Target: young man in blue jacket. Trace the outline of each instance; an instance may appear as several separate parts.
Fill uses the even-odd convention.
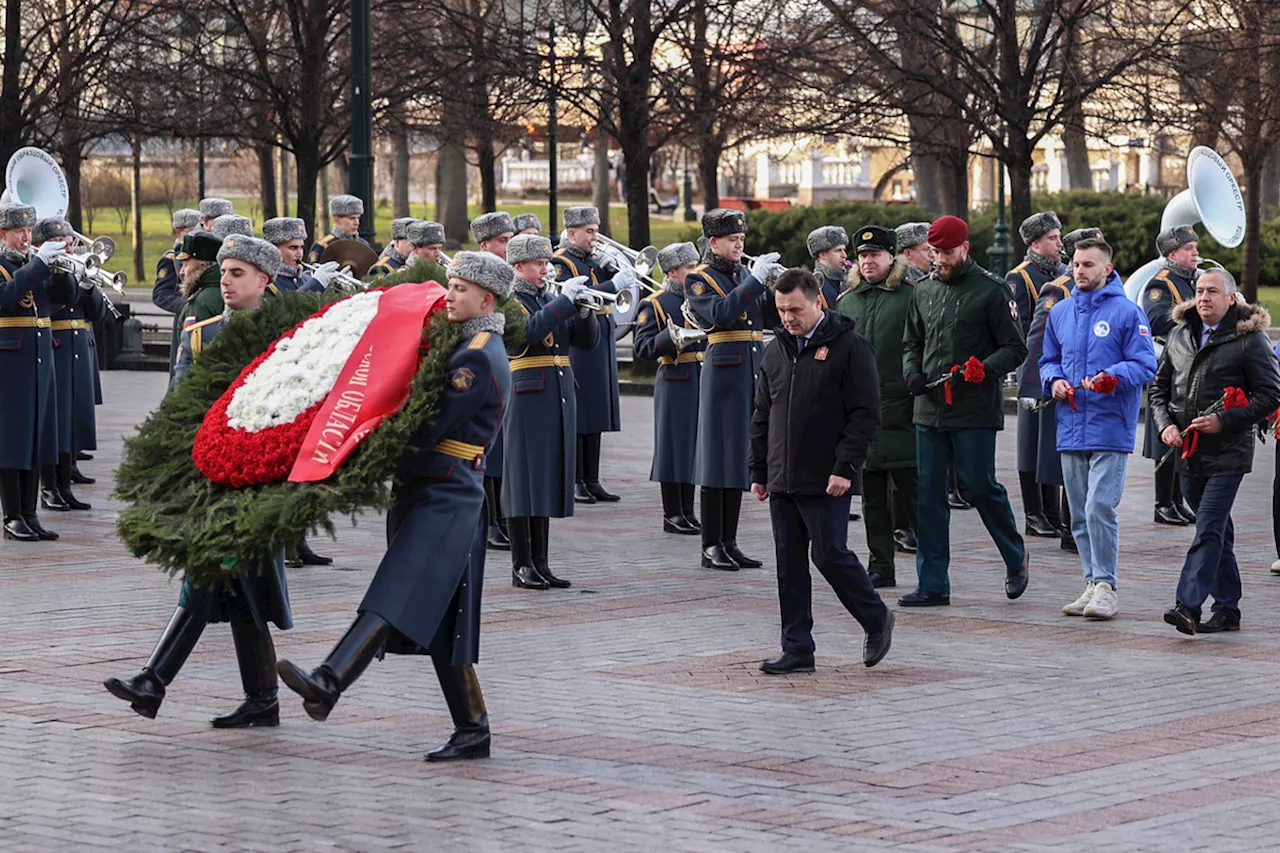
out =
[[[1072,515],[1072,531],[1079,550],[1086,586],[1079,598],[1063,607],[1064,614],[1100,619],[1113,618],[1119,606],[1116,592],[1119,545],[1116,509],[1123,494],[1128,457],[1133,450],[1143,386],[1155,376],[1156,360],[1148,319],[1140,307],[1126,297],[1122,282],[1112,266],[1112,248],[1102,237],[1079,240],[1073,258],[1074,294],[1049,310],[1039,367],[1044,394],[1056,400],[1057,444]],[[1115,388],[1107,392],[1111,378],[1115,379]]]

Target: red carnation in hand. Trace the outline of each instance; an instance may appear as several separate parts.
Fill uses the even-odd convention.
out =
[[[984,364],[974,356],[970,356],[967,360],[964,366],[964,380],[971,383],[980,383],[984,381],[986,376]]]
[[[1224,392],[1223,409],[1244,408],[1248,406],[1248,399],[1242,389],[1232,386],[1227,386]]]
[[[1118,381],[1116,377],[1106,373],[1102,373],[1098,379],[1094,381],[1092,390],[1096,393],[1103,394],[1111,394],[1118,386]]]

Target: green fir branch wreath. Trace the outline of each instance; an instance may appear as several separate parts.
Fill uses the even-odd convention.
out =
[[[338,513],[354,518],[367,509],[384,509],[390,504],[390,484],[398,460],[422,425],[435,415],[448,361],[458,344],[458,332],[442,310],[433,315],[422,334],[429,349],[418,366],[406,404],[365,439],[337,473],[321,483],[276,483],[239,489],[217,485],[206,479],[192,462],[192,448],[205,414],[247,366],[281,336],[325,305],[348,295],[332,287],[324,293],[288,292],[265,302],[260,310],[233,316],[133,437],[125,439],[123,460],[117,472],[115,496],[131,505],[121,512],[117,525],[119,535],[131,552],[171,575],[180,574],[202,588],[227,582],[238,567],[267,565],[277,546],[294,546],[314,530],[334,531],[331,515]],[[518,350],[524,343],[525,319],[516,300],[507,298],[499,307],[507,319],[503,340],[509,350]],[[447,278],[439,264],[421,262],[378,281],[379,286]]]

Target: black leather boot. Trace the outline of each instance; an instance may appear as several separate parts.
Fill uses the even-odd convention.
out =
[[[485,505],[488,522],[487,541],[487,547],[496,550],[509,551],[511,546],[508,536],[500,523],[500,513],[499,498],[501,490],[501,478],[484,477],[483,481],[485,494]]]
[[[549,587],[562,589],[571,587],[571,582],[557,577],[552,571],[549,565],[549,533],[550,519],[546,517],[534,517],[530,519],[531,545],[533,563],[539,575],[545,580]]]
[[[96,479],[83,474],[79,469],[74,458],[71,470],[71,483],[79,485],[90,485],[96,483]],[[90,455],[81,453],[77,455],[77,459],[93,459]]]
[[[576,438],[575,465],[575,476],[574,499],[576,503],[594,504],[598,501],[587,489],[583,479],[584,465],[584,437],[579,434]]]
[[[605,502],[619,502],[620,497],[605,490],[600,481],[601,434],[597,433],[580,436],[583,449],[583,457],[582,478],[587,492],[598,501]]]
[[[510,517],[508,521],[510,529],[510,540],[512,560],[512,585],[518,588],[544,590],[549,588],[549,584],[542,576],[533,562],[532,527],[532,519],[528,517]]]
[[[951,509],[964,510],[972,509],[972,505],[967,500],[960,487],[958,476],[953,466],[949,476],[949,485],[948,504]]]
[[[304,698],[304,709],[313,720],[322,721],[327,718],[342,693],[354,683],[383,646],[391,630],[390,624],[374,613],[361,612],[321,665],[309,673],[287,660],[280,660],[275,669],[284,684]]]
[[[231,713],[211,720],[212,727],[219,728],[274,727],[279,725],[278,687],[275,650],[269,630],[252,623],[233,623],[231,627],[245,698],[243,702]]]
[[[426,761],[449,761],[489,757],[491,740],[487,714],[478,680],[472,665],[452,666],[448,658],[432,655],[432,661],[456,730],[444,746],[426,755]]]
[[[1196,514],[1186,503],[1182,494],[1180,478],[1175,477],[1174,481],[1173,496],[1172,502],[1174,510],[1186,520],[1190,524],[1194,524],[1196,519]]]
[[[38,541],[39,537],[27,524],[22,514],[22,503],[18,469],[0,469],[0,504],[3,508],[3,535],[5,540],[24,541]]]
[[[58,487],[58,466],[42,466],[40,470],[40,506],[44,509],[57,512],[71,511],[71,506],[64,500]]]
[[[1061,550],[1080,553],[1072,531],[1071,510],[1065,487],[1062,489],[1060,502],[1062,530],[1060,544]]]
[[[35,471],[21,471],[17,472],[21,496],[22,514],[27,526],[42,540],[51,541],[59,539],[59,534],[43,527],[37,515],[37,506],[39,494],[39,477]]]
[[[724,528],[723,522],[724,510],[723,489],[704,487],[701,489],[702,519],[701,535],[702,539],[701,567],[728,571],[738,571],[739,565],[726,554],[723,544]]]
[[[334,562],[331,557],[319,555],[314,552],[305,539],[298,545],[298,558],[303,565],[308,565],[319,566],[330,565]]]
[[[59,461],[56,473],[56,484],[59,494],[70,510],[84,511],[91,510],[91,504],[78,500],[72,492],[72,472],[74,465],[73,456],[69,453],[59,454]]]
[[[684,535],[696,535],[699,531],[690,525],[684,515],[681,501],[680,484],[662,482],[660,487],[663,509],[663,532]]]
[[[727,489],[723,491],[724,515],[724,550],[728,557],[741,568],[759,568],[763,566],[763,562],[747,556],[738,547],[736,540],[740,515],[743,492],[738,489]]]
[[[695,486],[693,483],[680,483],[680,488],[682,513],[687,523],[696,531],[701,532],[701,523],[694,514]]]
[[[103,683],[107,690],[115,696],[129,702],[132,709],[143,717],[154,719],[166,692],[166,688],[175,678],[197,643],[206,625],[206,617],[180,606],[175,611],[146,663],[139,674],[127,679],[109,678]]]

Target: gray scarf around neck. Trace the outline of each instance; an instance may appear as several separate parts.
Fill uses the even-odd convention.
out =
[[[821,279],[839,280],[842,284],[847,274],[843,268],[837,268],[815,261],[814,268],[815,274]]]
[[[545,287],[540,284],[535,284],[517,275],[513,281],[513,290],[536,298],[541,297],[545,291]]]
[[[1060,273],[1062,264],[1059,258],[1046,256],[1040,254],[1028,248],[1026,253],[1025,260],[1032,265],[1036,267],[1046,274],[1056,276]]]
[[[669,277],[665,277],[663,281],[663,292],[670,293],[679,296],[683,298],[684,294],[684,287],[682,283],[677,282],[673,279]]]
[[[459,333],[462,340],[467,340],[482,332],[489,332],[501,336],[505,327],[505,314],[495,312],[490,314],[477,316],[462,322],[459,326]]]
[[[915,283],[923,280],[929,277],[930,271],[921,270],[908,263],[906,270],[905,278],[908,282]]]
[[[0,248],[0,254],[4,259],[20,265],[25,264],[28,260],[28,256],[5,245]]]
[[[1164,264],[1165,268],[1169,269],[1170,271],[1183,278],[1191,281],[1195,280],[1197,270],[1194,268],[1185,267],[1175,263],[1166,258]]]
[[[731,261],[719,255],[712,253],[708,262],[708,265],[721,272],[731,275],[735,275],[744,267],[740,261]]]

